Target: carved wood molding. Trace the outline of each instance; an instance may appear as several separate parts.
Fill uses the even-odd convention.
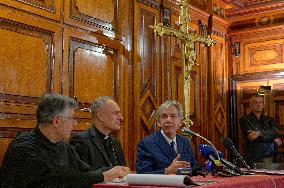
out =
[[[160,10],[160,3],[154,0],[136,0],[136,2],[138,2],[150,7],[154,8],[158,10]]]
[[[242,30],[246,29],[246,30],[250,29],[259,28],[263,28],[275,26],[284,24],[284,13],[279,13],[281,14],[262,14],[253,18],[250,17],[249,19],[237,21],[233,21],[230,26],[230,29],[235,31],[236,30]]]
[[[55,12],[55,0],[16,0],[16,1],[27,4],[28,5],[42,9],[47,11],[54,12]]]
[[[70,9],[70,18],[76,20],[85,24],[91,25],[99,28],[104,30],[111,31],[115,31],[116,29],[117,20],[116,19],[116,15],[112,23],[102,20],[98,18],[92,17],[88,15],[84,14],[79,11],[77,6],[76,3],[77,0],[70,0],[71,5]],[[113,0],[114,2],[114,15],[118,14],[117,13],[117,0]]]
[[[228,35],[233,38],[232,39],[232,40],[240,42],[249,42],[253,40],[251,39],[262,39],[269,40],[278,39],[283,36],[284,36],[283,31],[283,27],[284,26],[281,25],[277,26],[265,27],[252,30],[239,30],[233,31],[231,30]],[[273,35],[270,34],[273,33]]]
[[[235,75],[230,77],[231,80],[237,81],[241,81],[256,80],[274,79],[277,79],[284,78],[284,76],[283,71],[266,71],[264,72],[252,73],[248,73],[240,75]]]
[[[19,95],[15,95],[0,93],[0,101],[3,102],[9,102],[18,103],[22,103],[37,104],[39,100],[39,98],[37,97],[23,96]]]
[[[222,135],[224,135],[224,133],[226,122],[226,117],[225,113],[226,114],[223,106],[221,102],[218,102],[217,106],[214,110],[214,124],[217,129],[219,134]]]
[[[222,38],[226,38],[227,36],[228,25],[227,21],[223,20],[223,19],[218,17],[214,15],[211,15],[209,18],[209,34],[213,34]]]
[[[144,93],[140,101],[140,114],[141,118],[145,125],[148,131],[152,130],[154,128],[155,120],[155,111],[158,107],[157,103],[149,87]]]
[[[224,9],[218,5],[215,5],[214,3],[213,8],[213,13],[221,17],[222,18],[226,18],[226,16],[225,9]]]
[[[191,17],[193,23],[197,24],[200,19],[205,24],[207,25],[208,20],[210,15],[206,12],[195,7],[191,5],[190,4],[189,9],[188,11]]]
[[[261,13],[277,12],[278,11],[283,10],[284,6],[284,3],[282,2],[278,2],[280,3],[274,3],[271,5],[266,6],[258,7],[247,8],[242,10],[238,9],[228,9],[226,10],[226,14],[227,18],[234,18],[234,19],[238,17],[242,17],[244,15],[249,16]]]

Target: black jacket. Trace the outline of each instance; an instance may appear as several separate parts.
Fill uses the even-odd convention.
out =
[[[274,143],[273,140],[278,137],[278,134],[277,127],[275,122],[272,117],[261,115],[260,119],[256,119],[258,118],[252,113],[250,113],[250,114],[243,117],[239,120],[245,144],[245,155],[244,157],[247,162],[251,165],[252,163],[261,162],[261,161],[264,157],[268,157],[274,155],[276,152],[276,148]],[[261,132],[261,136],[252,141],[250,141],[247,137],[249,133],[249,131],[259,131]]]
[[[79,188],[92,187],[92,183],[103,182],[103,175],[101,170],[96,171],[92,171],[92,168],[84,162],[79,159],[76,153],[69,144],[63,142],[55,143],[50,142],[41,132],[37,127],[34,130],[20,134],[14,141],[12,141],[7,150],[0,171],[0,188],[31,188],[35,187],[40,188],[44,187],[47,188]]]
[[[91,166],[95,169],[109,169],[113,167],[102,142],[102,139],[98,130],[93,126],[92,127],[83,132],[74,135],[70,142],[70,143],[74,149],[75,148],[81,159]],[[118,165],[123,166],[125,166],[125,160],[123,152],[120,143],[117,139],[111,138],[113,143],[116,154],[118,158]]]

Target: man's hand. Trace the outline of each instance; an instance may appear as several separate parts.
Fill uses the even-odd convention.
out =
[[[118,178],[122,178],[128,174],[130,173],[130,169],[128,167],[120,166],[116,166],[111,169],[107,171],[103,172],[104,178],[104,182],[111,182],[113,179]]]
[[[261,135],[260,131],[249,131],[249,132],[248,136],[247,136],[250,141],[252,141],[257,138]]]
[[[282,140],[280,138],[276,138],[273,140],[277,145],[278,147],[282,145]]]
[[[179,161],[180,155],[179,153],[175,159],[174,159],[172,163],[169,167],[165,168],[165,174],[176,174],[177,168],[186,168],[190,167],[190,163],[186,161]]]

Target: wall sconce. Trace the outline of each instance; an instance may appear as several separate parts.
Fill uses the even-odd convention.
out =
[[[257,88],[258,95],[269,95],[271,91],[271,86],[259,86],[258,90]]]
[[[170,25],[170,9],[166,8],[164,8],[163,11],[163,26],[165,26],[169,27]]]
[[[233,45],[233,56],[235,57],[239,57],[240,55],[240,42],[235,42]]]
[[[207,25],[203,24],[200,19],[199,21],[198,19],[199,30],[199,34],[203,36],[207,36],[208,35],[207,32],[208,34],[208,29]]]

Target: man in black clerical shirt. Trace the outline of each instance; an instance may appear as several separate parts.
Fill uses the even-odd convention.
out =
[[[92,118],[93,124],[90,128],[83,132],[76,135],[71,139],[70,144],[75,148],[81,159],[85,161],[95,169],[103,168],[110,168],[118,165],[125,166],[125,161],[122,149],[120,144],[118,140],[113,138],[110,136],[111,132],[118,132],[120,129],[121,123],[123,120],[118,104],[110,97],[106,96],[102,96],[97,98],[93,103],[91,107]]]
[[[36,111],[37,127],[31,131],[22,133],[10,144],[5,154],[0,173],[0,188],[31,188],[35,187],[56,188],[79,188],[92,187],[92,184],[104,181],[110,181],[118,177],[122,177],[129,173],[129,169],[125,167],[119,166],[103,172],[104,169],[94,170],[87,164],[80,160],[76,152],[66,142],[69,138],[73,127],[77,125],[75,117],[75,109],[77,104],[74,100],[64,96],[55,94],[43,96]]]

